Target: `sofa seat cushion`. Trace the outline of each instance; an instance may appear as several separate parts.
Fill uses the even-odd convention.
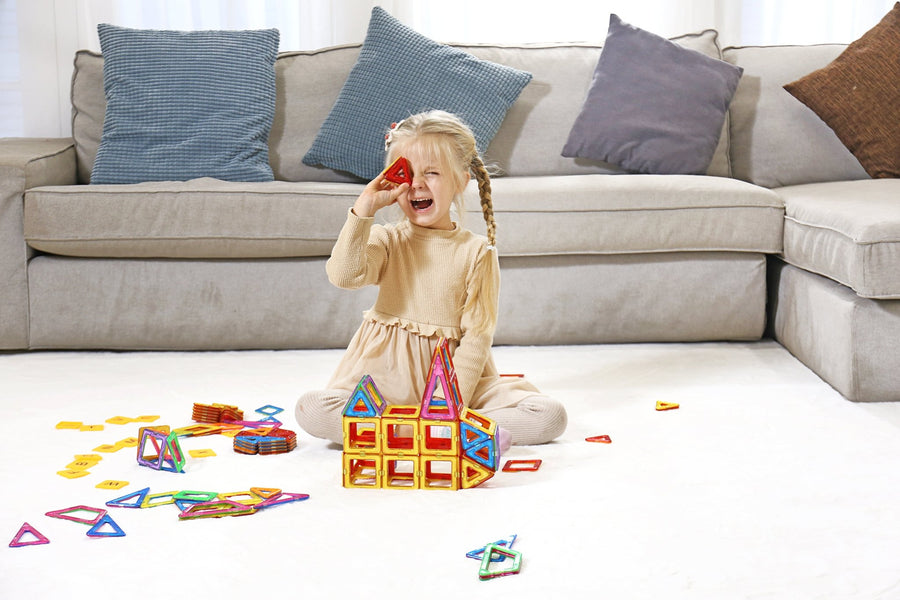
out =
[[[357,184],[337,183],[291,183],[285,182],[243,183],[204,178],[181,182],[157,182],[123,185],[93,185],[40,187],[27,191],[25,198],[25,239],[32,248],[52,254],[87,257],[236,258],[303,257],[329,255],[347,212],[363,187]]]
[[[498,247],[501,256],[653,253],[683,251],[723,251],[779,253],[782,245],[783,204],[775,192],[741,181],[718,177],[681,175],[574,175],[564,176],[494,178],[492,184],[494,209],[498,227]],[[466,200],[466,226],[481,234],[484,230],[476,188],[470,183]]]
[[[803,269],[823,275],[850,287],[861,296],[871,298],[900,299],[900,190],[900,179],[877,179],[800,185],[781,188],[776,190],[785,202],[784,257],[786,261]]]

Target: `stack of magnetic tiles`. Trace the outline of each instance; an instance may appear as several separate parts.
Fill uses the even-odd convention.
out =
[[[455,489],[476,487],[494,476],[500,458],[496,440],[496,424],[490,419],[464,406],[459,395],[458,384],[447,341],[442,339],[435,349],[421,405],[387,405],[371,376],[364,376],[349,399],[343,412],[343,486],[354,488],[423,489]],[[434,395],[436,391],[442,392],[443,397]]]

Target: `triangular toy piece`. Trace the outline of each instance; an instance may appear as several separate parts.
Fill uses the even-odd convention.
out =
[[[386,405],[385,401],[370,375],[365,375],[360,381],[350,398],[343,412],[343,416],[352,417],[377,417],[381,415]]]
[[[88,537],[121,537],[126,536],[124,532],[112,519],[109,514],[105,514],[86,534]],[[99,531],[105,526],[109,526],[113,531]]]
[[[307,500],[310,495],[303,493],[298,493],[284,492],[275,496],[268,498],[254,507],[258,510],[269,507],[291,502]]]
[[[486,481],[494,476],[495,471],[467,458],[463,458],[460,465],[461,485],[462,489],[468,489],[477,486]]]
[[[45,544],[49,543],[49,539],[42,534],[33,527],[29,523],[25,522],[9,544],[9,547],[20,547],[24,546]],[[34,540],[23,541],[23,536],[29,535],[35,538]]]
[[[462,409],[462,401],[459,393],[457,377],[455,371],[449,349],[449,343],[445,338],[441,338],[433,353],[431,366],[426,382],[426,389],[423,395],[421,406],[421,418],[427,419],[453,421],[457,420]],[[434,397],[439,382],[445,397]]]
[[[501,546],[507,548],[511,548],[517,537],[517,534],[513,534],[507,538],[494,542],[495,545]],[[485,550],[484,546],[466,553],[466,557],[480,560],[482,559]],[[496,556],[492,558],[492,562],[502,562],[506,558],[502,556]]]
[[[130,493],[106,502],[106,506],[113,507],[140,508],[150,490],[149,486],[138,491]],[[129,502],[127,502],[133,498],[136,500]]]
[[[407,158],[400,156],[384,171],[384,179],[398,185],[405,183],[412,185],[412,180],[411,171]]]
[[[657,401],[655,409],[658,411],[663,411],[677,409],[681,406],[677,403],[673,403],[661,401]]]

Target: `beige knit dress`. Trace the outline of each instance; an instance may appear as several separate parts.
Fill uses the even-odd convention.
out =
[[[463,310],[469,294],[477,293],[479,286],[499,286],[499,267],[485,269],[485,261],[497,261],[496,252],[488,248],[486,239],[458,226],[449,231],[419,227],[407,221],[394,226],[377,225],[372,218],[358,218],[351,210],[327,264],[328,279],[339,288],[354,289],[369,285],[379,285],[379,293],[375,305],[364,314],[363,322],[354,336],[328,385],[329,389],[346,390],[348,397],[363,375],[370,375],[389,404],[417,404],[421,401],[434,349],[441,338],[448,338],[464,404],[476,410],[514,407],[524,398],[540,394],[533,385],[521,377],[499,377],[491,352],[494,322],[487,333],[477,333],[472,326],[474,316]]]

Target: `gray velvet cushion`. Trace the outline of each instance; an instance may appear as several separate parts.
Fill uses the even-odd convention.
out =
[[[588,158],[608,162],[637,173],[679,174],[702,174],[706,172],[718,144],[727,110],[741,76],[742,69],[685,48],[666,39],[623,22],[614,13],[610,18],[607,37],[595,70],[590,89],[562,152],[563,156]]]
[[[787,187],[776,190],[785,202],[784,255],[785,260],[804,269],[818,273],[848,286],[861,296],[884,299],[900,299],[900,183],[899,179],[867,179],[856,181],[821,183]]]
[[[137,30],[100,23],[98,30],[104,58],[104,85],[106,104],[102,136],[90,182],[116,184],[212,177],[233,181],[269,181],[274,177],[268,161],[268,137],[275,110],[275,65],[280,33],[275,29],[252,31],[167,31]]]
[[[473,55],[429,39],[401,23],[378,6],[372,10],[368,31],[357,61],[345,83],[336,102],[303,160],[306,165],[320,165],[354,174],[365,179],[373,179],[384,167],[384,136],[392,123],[424,110],[441,109],[459,115],[474,132],[479,150],[484,151],[499,128],[509,108],[532,78],[530,73],[478,59]]]

